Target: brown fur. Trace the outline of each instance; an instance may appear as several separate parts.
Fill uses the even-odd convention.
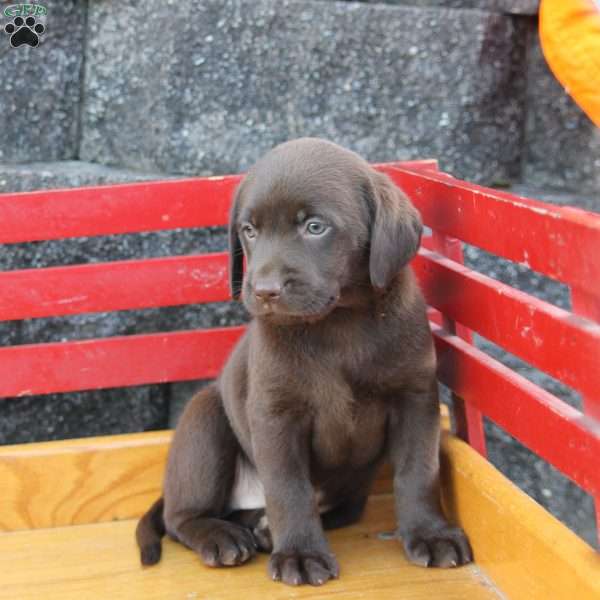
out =
[[[417,210],[387,177],[375,171],[358,155],[323,140],[307,138],[281,144],[266,155],[250,170],[236,192],[230,219],[231,287],[234,297],[241,297],[254,318],[229,359],[218,381],[198,393],[187,406],[175,433],[164,484],[164,508],[159,501],[140,522],[137,535],[145,565],[159,561],[162,526],[170,536],[196,551],[209,566],[242,564],[258,550],[271,551],[269,576],[290,584],[322,584],[339,573],[322,529],[350,524],[360,517],[377,465],[387,456],[395,469],[394,486],[399,533],[409,560],[425,566],[457,566],[471,560],[471,550],[463,531],[448,524],[441,511],[439,487],[439,417],[434,350],[423,298],[408,263],[419,246],[421,223]],[[236,479],[236,469],[254,467],[263,486],[268,525],[261,505],[235,511],[230,504]],[[243,277],[243,253],[247,261],[247,274]]]

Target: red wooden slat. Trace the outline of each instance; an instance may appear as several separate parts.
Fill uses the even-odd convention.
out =
[[[452,401],[457,435],[468,443],[483,456],[487,456],[484,426],[482,414],[478,409],[452,392]],[[462,244],[459,239],[449,237],[434,230],[429,240],[435,251],[460,264],[464,264],[462,248]],[[473,343],[471,331],[463,325],[454,321],[444,314],[442,318],[443,328],[469,343]]]
[[[407,194],[419,209],[426,224],[433,229],[455,237],[516,262],[522,263],[539,272],[582,289],[589,289],[599,284],[600,276],[600,215],[571,207],[561,207],[523,198],[461,181],[439,172],[401,168],[391,166],[384,169]]]
[[[586,292],[576,288],[571,288],[571,294],[572,308],[574,313],[593,320],[600,323],[600,289],[596,290],[595,293]],[[596,388],[591,395],[587,395],[583,397],[583,407],[584,413],[594,418],[600,423],[600,388]],[[594,499],[595,505],[598,544],[600,544],[600,494],[596,494]]]
[[[244,328],[232,328],[120,337],[97,340],[0,348],[0,396],[14,396],[79,390],[215,377]],[[440,377],[443,382],[577,482],[590,492],[600,491],[600,428],[575,410],[488,357],[458,337],[446,334],[438,327],[433,325],[440,362]]]
[[[584,319],[458,264],[423,248],[413,262],[413,266],[425,293],[428,303],[450,318],[464,325],[570,386],[591,395],[600,388],[600,370],[597,365],[600,354],[600,325]]]
[[[437,325],[432,325],[439,359],[438,376],[442,382],[489,417],[536,453],[545,459],[591,494],[600,492],[600,428],[599,424],[491,358],[476,348],[457,337],[445,332]]]
[[[0,244],[79,237],[196,227],[221,226],[227,223],[229,207],[234,190],[242,175],[230,175],[204,178],[157,181],[92,187],[7,194],[0,194]],[[437,162],[433,160],[388,163],[388,166],[406,165],[418,172],[424,171],[431,172],[437,170]]]
[[[123,261],[52,268],[0,272],[0,320],[21,319],[140,308],[225,301],[230,299],[227,275],[227,253],[212,254]]]
[[[571,294],[572,308],[574,313],[594,321],[600,324],[600,289],[593,295],[571,288]],[[600,422],[600,387],[596,387],[595,389],[588,391],[583,400],[584,404],[584,411],[588,414],[592,416]],[[596,364],[600,366],[600,355],[596,357]]]
[[[191,227],[202,227],[226,224],[231,195],[241,176],[173,180],[21,193],[0,195],[0,243],[10,243],[87,236],[94,236]]]
[[[600,389],[600,370],[595,368],[596,357],[600,355],[600,327],[573,316],[566,312],[423,249],[413,264],[430,303],[451,318],[473,329],[534,365],[578,389],[585,391]],[[226,282],[226,254],[164,258],[0,273],[0,319],[14,319],[203,302],[223,301],[229,298]]]
[[[202,330],[115,337],[82,341],[16,346],[0,348],[0,397],[25,396],[29,395],[137,385],[216,377],[235,343],[244,331],[243,326]]]

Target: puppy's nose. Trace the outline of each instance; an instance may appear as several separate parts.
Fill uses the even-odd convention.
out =
[[[263,280],[258,280],[254,285],[254,293],[257,298],[263,301],[275,301],[279,299],[282,289],[281,284],[275,280],[265,279]]]

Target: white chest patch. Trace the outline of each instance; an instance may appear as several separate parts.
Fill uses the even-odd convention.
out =
[[[243,510],[263,508],[266,506],[263,484],[260,482],[256,469],[246,461],[238,457],[236,465],[236,472],[229,503],[229,511]]]
[[[265,495],[263,486],[259,479],[256,469],[246,461],[238,458],[236,464],[236,470],[234,482],[228,506],[228,512],[233,512],[239,510],[249,510],[262,508],[266,507]],[[331,507],[324,503],[324,498],[321,491],[317,490],[315,496],[320,514],[328,511]]]

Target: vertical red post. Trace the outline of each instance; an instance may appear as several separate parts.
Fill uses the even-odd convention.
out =
[[[452,392],[453,409],[456,426],[456,434],[468,443],[483,456],[487,456],[482,412],[467,403],[460,397]],[[458,239],[433,231],[432,240],[435,251],[460,264],[464,264],[462,242]],[[469,329],[443,315],[443,328],[472,344],[472,334]]]
[[[571,301],[573,313],[591,320],[600,324],[600,286],[597,292],[593,292],[571,287]],[[600,389],[592,396],[583,397],[583,410],[585,414],[594,419],[600,423]],[[596,524],[598,544],[600,548],[600,495],[596,494],[594,498],[596,515]]]

